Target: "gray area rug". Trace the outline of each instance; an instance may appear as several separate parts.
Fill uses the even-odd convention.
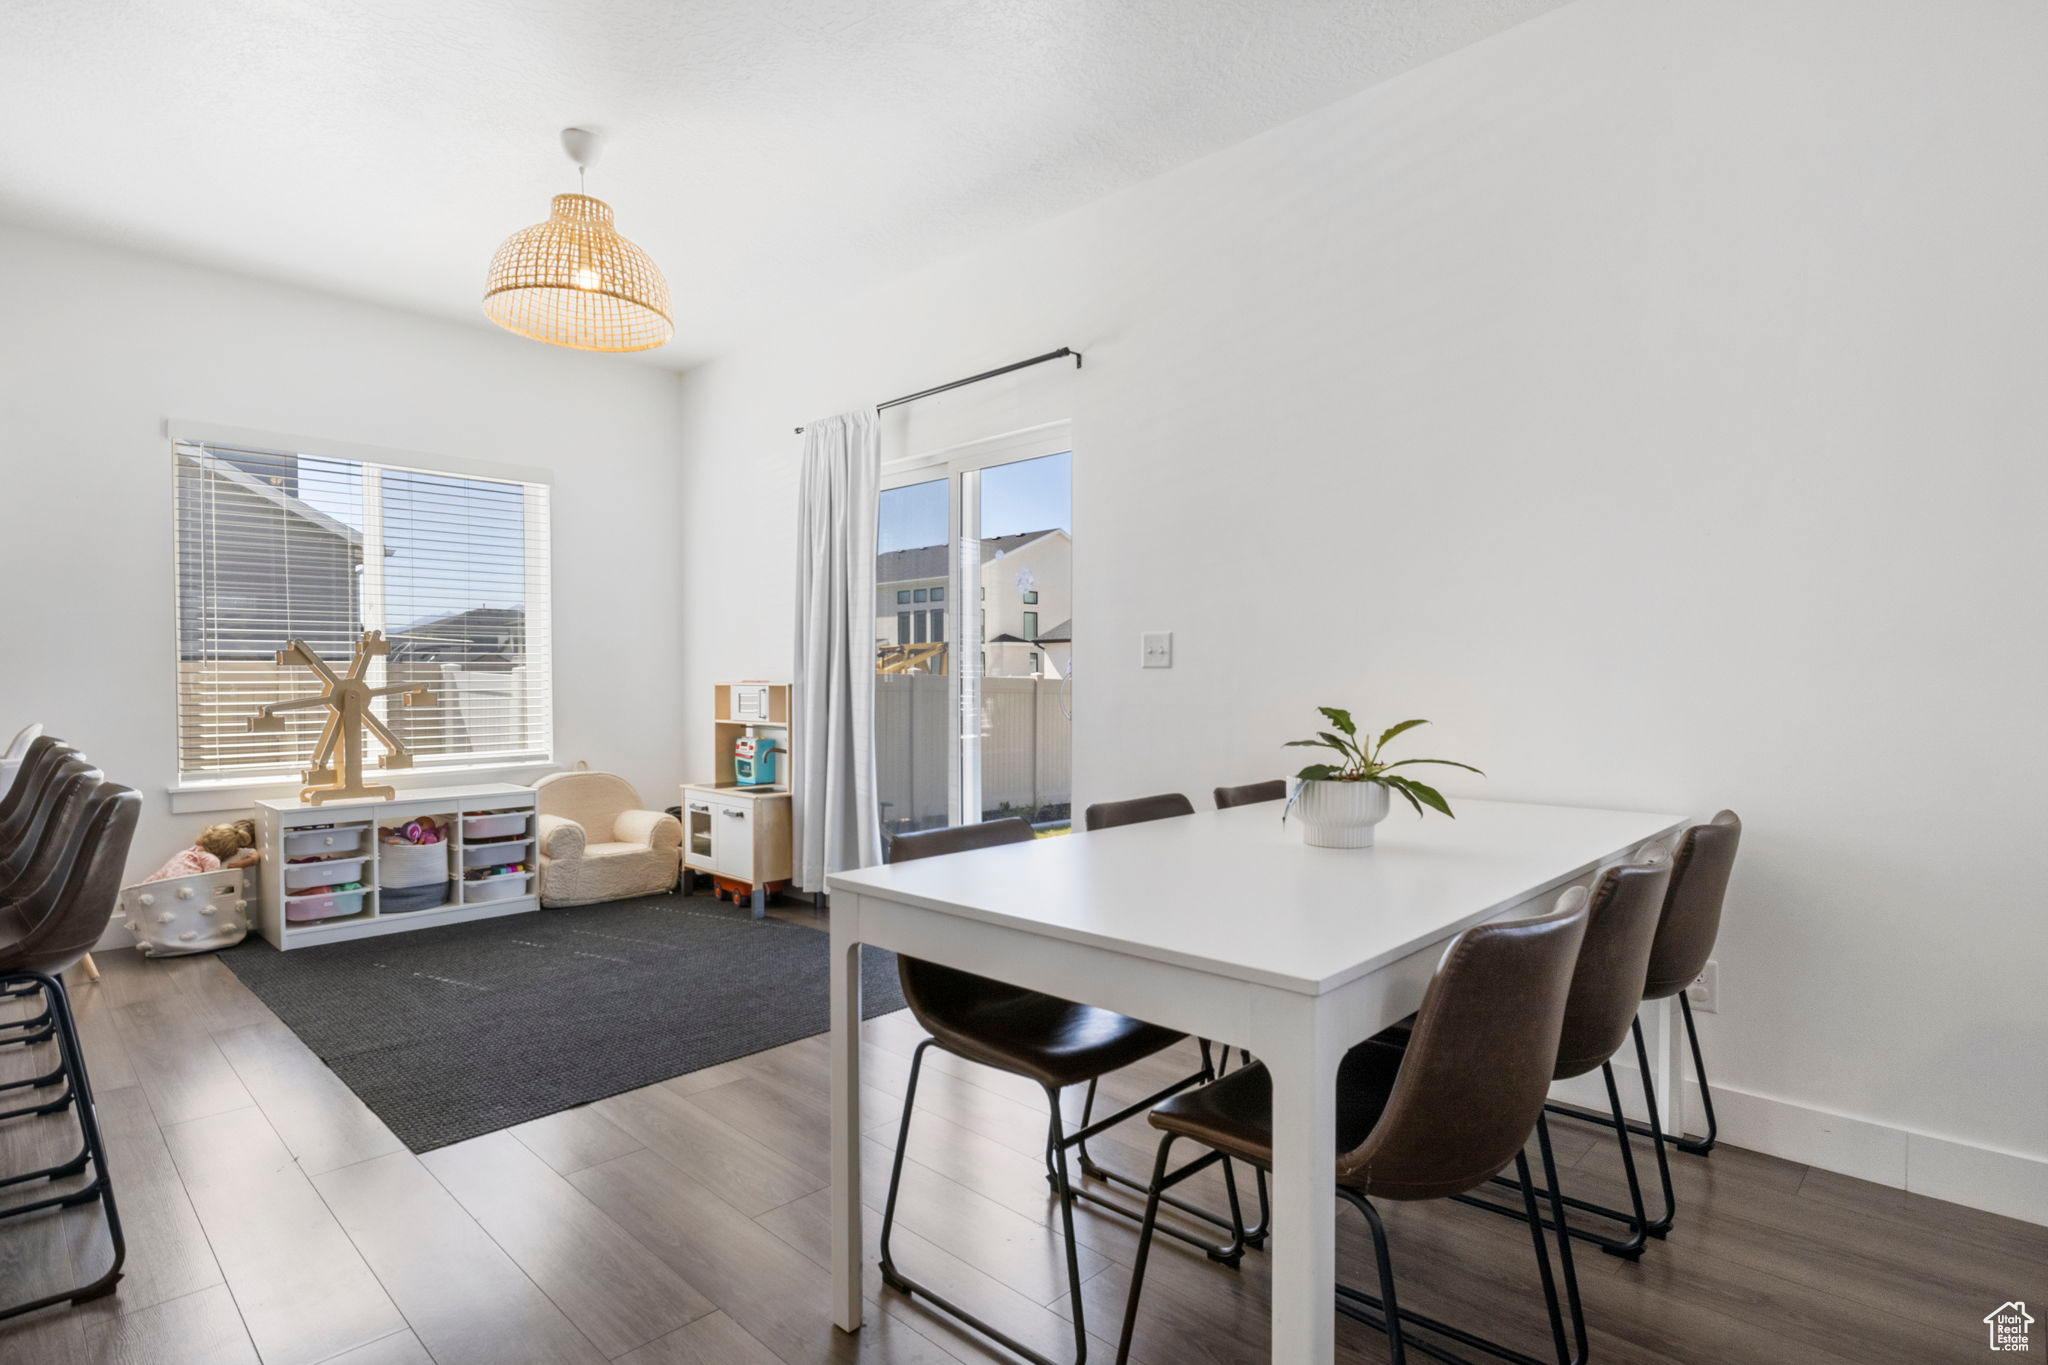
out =
[[[551,910],[282,952],[253,937],[219,956],[416,1154],[828,1030],[828,933],[770,918],[759,921],[708,896],[665,895],[579,908]],[[893,955],[868,948],[863,959],[865,1017],[902,1008]]]

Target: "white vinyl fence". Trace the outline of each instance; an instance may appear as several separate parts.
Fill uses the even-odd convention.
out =
[[[983,721],[981,728],[982,810],[978,819],[1018,813],[1039,822],[1066,819],[1070,810],[1072,726],[1061,705],[1061,681],[1054,679],[995,677],[982,679]],[[875,712],[879,795],[885,832],[932,828],[948,823],[948,677],[924,674],[882,674],[877,676]]]

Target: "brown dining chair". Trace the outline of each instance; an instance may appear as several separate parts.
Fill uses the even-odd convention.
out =
[[[902,1274],[891,1253],[891,1235],[917,1086],[926,1050],[935,1046],[958,1057],[1032,1080],[1043,1089],[1048,1105],[1047,1178],[1060,1205],[1070,1287],[1076,1363],[1085,1359],[1087,1343],[1072,1203],[1080,1197],[1137,1221],[1140,1213],[1084,1191],[1068,1178],[1067,1149],[1210,1077],[1208,1066],[1107,1118],[1067,1132],[1059,1101],[1063,1089],[1087,1082],[1092,1099],[1096,1079],[1171,1047],[1186,1035],[1106,1010],[1073,1002],[950,967],[898,955],[899,980],[907,1007],[930,1036],[916,1047],[911,1063],[880,1234],[880,1264],[884,1281],[902,1293],[920,1295],[961,1322],[1039,1365],[1053,1365],[1050,1360],[927,1286]],[[892,864],[1033,840],[1030,822],[1013,817],[980,824],[899,835],[890,840],[886,859]]]
[[[1273,780],[1229,787],[1219,786],[1213,789],[1213,799],[1217,809],[1228,809],[1246,805],[1285,800],[1287,793],[1286,779]]]
[[[1387,1333],[1394,1365],[1404,1365],[1412,1328],[1525,1365],[1539,1365],[1533,1358],[1469,1331],[1399,1307],[1388,1239],[1373,1200],[1413,1201],[1458,1196],[1482,1185],[1513,1162],[1522,1191],[1557,1360],[1569,1360],[1564,1322],[1524,1146],[1540,1118],[1556,1060],[1573,973],[1588,920],[1582,892],[1569,893],[1546,915],[1471,927],[1456,938],[1434,971],[1406,1049],[1368,1041],[1346,1054],[1337,1076],[1336,1193],[1364,1217],[1373,1241],[1380,1293],[1376,1295],[1338,1283],[1336,1311]],[[1226,1155],[1270,1171],[1273,1146],[1270,1078],[1260,1062],[1206,1086],[1172,1098],[1154,1110],[1149,1121],[1163,1132],[1136,1256],[1117,1360],[1129,1358],[1160,1194]],[[1208,1153],[1169,1173],[1170,1149],[1182,1138],[1206,1146]],[[1459,1360],[1434,1340],[1417,1338],[1414,1349],[1447,1360]],[[1552,1201],[1554,1224],[1567,1227],[1563,1205]]]
[[[1194,814],[1195,809],[1191,801],[1182,793],[1164,793],[1118,801],[1091,804],[1084,812],[1085,829],[1090,832]]]
[[[1741,822],[1735,812],[1723,810],[1706,823],[1687,827],[1665,853],[1659,840],[1636,855],[1668,859],[1670,874],[1641,997],[1646,1002],[1677,997],[1700,1090],[1707,1132],[1700,1140],[1662,1131],[1654,1079],[1639,1020],[1633,1030],[1648,1122],[1629,1121],[1616,1104],[1607,1115],[1562,1103],[1548,1106],[1553,1113],[1609,1128],[1621,1134],[1627,1175],[1634,1176],[1628,1134],[1649,1138],[1658,1168],[1664,1212],[1646,1223],[1649,1236],[1665,1238],[1675,1219],[1676,1201],[1665,1148],[1702,1156],[1712,1152],[1718,1132],[1703,1055],[1687,991],[1705,967],[1715,945],[1725,897],[1741,835]],[[1622,1217],[1611,1210],[1586,1207],[1611,1217]]]
[[[39,1170],[0,1176],[0,1189],[75,1176],[91,1166],[91,1181],[77,1189],[0,1208],[0,1220],[99,1201],[105,1212],[112,1254],[110,1266],[99,1278],[73,1289],[0,1308],[0,1321],[64,1302],[80,1303],[110,1293],[121,1276],[125,1244],[81,1045],[61,974],[90,949],[111,921],[141,805],[141,796],[130,788],[102,781],[93,790],[72,826],[51,834],[76,844],[60,882],[36,888],[28,897],[0,911],[0,985],[25,984],[41,992],[48,1003],[70,1110],[76,1115],[82,1146],[71,1160]]]
[[[65,792],[81,776],[97,782],[99,770],[67,743],[43,737],[36,741],[9,796],[18,798],[0,818],[6,830],[0,833],[0,908],[21,899],[48,875],[48,866],[32,871],[34,860],[61,847],[61,841],[49,838],[49,825]],[[42,1013],[0,1025],[0,1046],[41,1043],[51,1037],[52,1017],[46,1008]],[[0,988],[0,999],[24,998],[39,993],[31,983]]]
[[[50,898],[58,892],[70,868],[83,834],[85,807],[101,785],[102,774],[80,761],[75,769],[60,767],[54,780],[45,786],[38,817],[34,822],[38,841],[22,851],[27,855],[22,865],[0,880],[0,942],[6,942],[9,926],[18,931],[39,917]],[[33,1045],[47,1041],[54,1036],[55,1018],[46,1000],[40,1013],[0,1024],[0,1046]],[[0,989],[0,998],[31,998],[42,993],[34,982],[21,982]],[[38,1087],[52,1083],[61,1070],[33,1080]]]

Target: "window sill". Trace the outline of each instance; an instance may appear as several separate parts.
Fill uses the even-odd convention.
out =
[[[258,800],[287,800],[295,798],[305,785],[302,781],[269,778],[175,785],[165,788],[172,814],[206,813],[249,809]],[[402,795],[406,790],[493,780],[525,784],[562,767],[547,759],[491,764],[391,771],[373,770],[367,778],[374,783],[392,786]]]

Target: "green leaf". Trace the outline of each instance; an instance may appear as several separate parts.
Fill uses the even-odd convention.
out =
[[[1324,739],[1288,741],[1283,747],[1336,747]]]
[[[1382,784],[1401,795],[1415,810],[1418,816],[1423,816],[1425,812],[1413,793],[1409,790],[1406,782],[1399,778],[1381,778]]]
[[[1399,723],[1389,728],[1381,734],[1377,742],[1377,748],[1383,748],[1389,740],[1413,728],[1430,723],[1423,719],[1411,719]]]
[[[1451,766],[1475,773],[1484,776],[1483,771],[1467,764],[1449,760],[1423,759],[1410,759],[1387,765],[1389,769],[1414,764],[1433,764]]]
[[[1399,779],[1420,801],[1449,816],[1455,817],[1443,796],[1435,789],[1412,778],[1404,778]]]
[[[1329,732],[1319,732],[1319,737],[1341,753],[1356,759],[1361,763],[1365,762],[1365,757],[1355,745],[1336,735]]]
[[[1322,764],[1315,764],[1304,767],[1296,774],[1297,778],[1304,780],[1334,780],[1341,770],[1334,765]]]
[[[1356,737],[1356,726],[1350,713],[1346,710],[1325,706],[1317,708],[1338,730],[1349,736]]]

